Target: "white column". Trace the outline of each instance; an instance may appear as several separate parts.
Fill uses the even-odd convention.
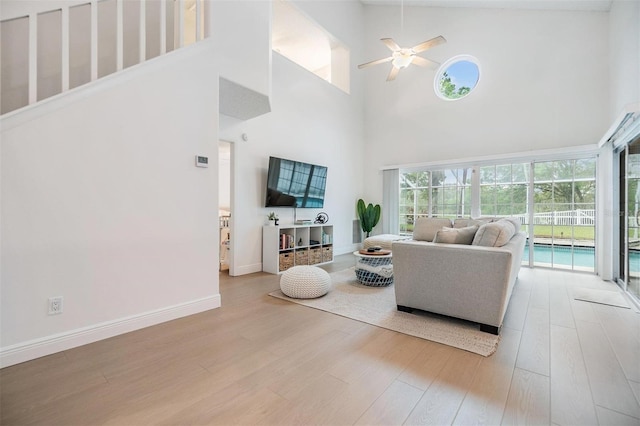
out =
[[[160,56],[166,53],[166,0],[160,0]]]
[[[176,29],[178,37],[177,42],[178,40],[177,46],[173,46],[175,50],[184,46],[184,0],[176,0],[177,10],[177,24],[178,24]]]
[[[480,170],[478,166],[474,166],[472,169],[471,190],[471,217],[474,218],[481,216],[480,203]]]
[[[28,95],[28,105],[37,102],[37,29],[37,13],[29,14],[29,72]]]
[[[195,37],[196,42],[201,40],[202,39],[201,35],[202,27],[202,0],[196,0],[195,5],[196,3],[196,39]]]
[[[399,169],[390,169],[386,170],[383,170],[383,189],[382,212],[382,233],[387,234],[399,234],[399,200],[400,194]]]
[[[97,0],[92,0],[91,3],[91,76],[90,80],[95,81],[98,77],[98,4]]]
[[[140,7],[139,38],[139,63],[145,62],[146,58],[146,0],[140,0]]]
[[[123,20],[124,22],[123,13],[124,15],[123,8],[123,0],[116,0],[116,63],[116,70],[119,71],[123,70],[124,66],[124,38],[123,34],[124,30],[123,25],[124,27]]]
[[[69,7],[63,7],[61,10],[61,26],[62,38],[61,53],[62,57],[61,70],[62,78],[61,87],[61,91],[64,92],[69,90],[69,77],[70,73],[69,66],[69,48],[70,50],[69,41],[69,33],[70,29],[69,24]]]

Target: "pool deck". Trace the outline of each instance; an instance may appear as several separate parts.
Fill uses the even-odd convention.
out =
[[[561,246],[588,247],[595,247],[594,240],[580,240],[562,239],[540,238],[534,238],[534,244],[539,244]]]

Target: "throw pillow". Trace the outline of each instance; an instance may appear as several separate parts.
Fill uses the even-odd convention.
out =
[[[434,238],[437,231],[444,227],[450,228],[452,225],[450,219],[444,218],[436,218],[420,217],[416,219],[414,228],[413,237],[414,240],[431,242]]]
[[[517,233],[520,231],[521,227],[521,222],[519,218],[513,217],[507,217],[500,219],[500,221],[505,220],[503,221],[508,221],[514,225],[515,231]]]
[[[503,221],[505,220],[488,223],[481,226],[476,233],[472,243],[474,245],[489,247],[500,247],[508,243],[515,233],[516,233],[514,225],[509,221]]]
[[[433,242],[436,243],[461,244],[469,245],[471,244],[478,229],[477,225],[467,227],[459,228],[449,228],[445,227],[438,231],[435,236]]]

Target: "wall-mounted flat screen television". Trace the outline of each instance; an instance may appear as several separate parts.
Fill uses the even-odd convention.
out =
[[[324,204],[325,191],[327,174],[327,167],[270,156],[268,172],[265,207],[323,208]]]

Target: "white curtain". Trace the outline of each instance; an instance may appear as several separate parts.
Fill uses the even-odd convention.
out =
[[[383,192],[382,215],[382,230],[384,234],[399,234],[399,169],[383,170]]]

